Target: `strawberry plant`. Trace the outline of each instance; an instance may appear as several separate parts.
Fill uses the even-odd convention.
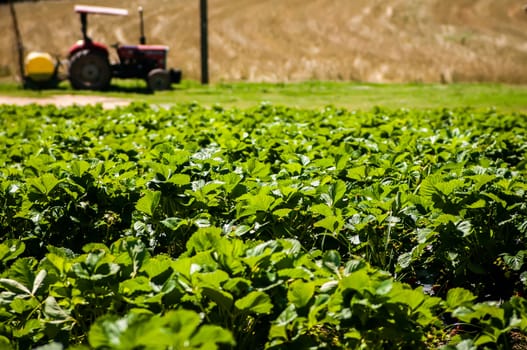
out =
[[[0,287],[0,345],[15,339],[15,348],[88,346],[92,348],[245,347],[426,348],[449,344],[455,347],[508,343],[511,333],[524,331],[524,296],[527,285],[526,246],[525,117],[474,110],[390,111],[377,108],[369,112],[350,111],[329,107],[318,110],[301,110],[265,104],[245,110],[206,109],[192,103],[164,109],[137,103],[124,108],[103,111],[100,107],[0,106]],[[130,334],[154,329],[162,333],[184,332],[186,341],[160,339],[156,344]],[[179,326],[179,318],[189,321]]]

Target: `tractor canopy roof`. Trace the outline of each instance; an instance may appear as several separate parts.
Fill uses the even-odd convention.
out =
[[[127,16],[128,14],[128,10],[124,9],[98,6],[76,5],[75,4],[74,9],[75,13],[96,14],[110,15],[119,16]]]

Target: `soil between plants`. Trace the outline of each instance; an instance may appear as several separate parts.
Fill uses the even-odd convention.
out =
[[[56,96],[44,97],[22,97],[0,96],[0,104],[25,105],[33,104],[44,105],[54,105],[58,107],[63,107],[75,105],[80,105],[78,106],[101,104],[106,109],[116,108],[115,107],[128,105],[131,101],[124,99],[111,98],[99,96],[62,95],[54,95]]]

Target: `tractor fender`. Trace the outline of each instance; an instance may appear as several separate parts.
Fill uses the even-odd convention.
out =
[[[92,52],[96,52],[104,56],[104,57],[108,57],[109,56],[109,52],[107,47],[103,44],[97,42],[91,41],[85,42],[84,40],[80,40],[72,46],[69,50],[68,55],[69,58],[73,57],[76,53],[84,50],[88,50]]]

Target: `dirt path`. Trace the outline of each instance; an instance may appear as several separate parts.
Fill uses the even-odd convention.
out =
[[[46,105],[50,104],[61,107],[76,105],[90,105],[101,104],[106,110],[120,106],[125,106],[129,104],[129,100],[96,96],[63,95],[54,95],[56,96],[37,98],[4,96],[0,96],[0,104],[27,105],[31,104]]]

